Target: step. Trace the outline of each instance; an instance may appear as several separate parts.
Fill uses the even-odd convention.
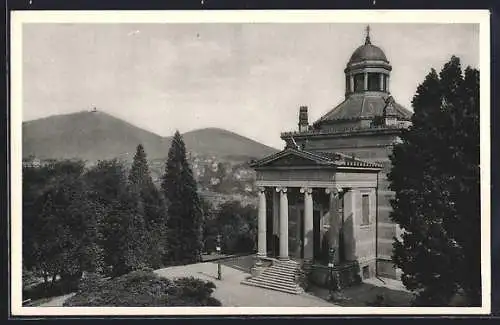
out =
[[[272,269],[281,270],[285,272],[295,272],[300,269],[294,267],[280,266],[272,265],[274,266],[271,266],[267,269]]]
[[[283,292],[291,294],[299,294],[303,292],[299,288],[295,288],[291,289],[273,285],[265,284],[257,282],[251,282],[247,280],[245,280],[241,282],[241,283],[246,285],[258,287],[271,290]]]
[[[284,273],[274,270],[271,270],[269,269],[262,272],[262,275],[266,274],[267,275],[273,275],[281,277],[286,278],[294,279],[296,276],[296,274],[292,274]]]
[[[286,279],[278,277],[272,276],[262,276],[262,275],[253,279],[257,280],[261,280],[273,281],[279,283],[290,284],[294,284],[295,286],[296,282],[294,280],[290,279]]]
[[[253,278],[255,279],[249,279],[248,282],[256,283],[267,284],[280,287],[287,288],[291,289],[296,288],[297,284],[289,282],[280,282],[268,279],[259,279]]]
[[[293,265],[297,265],[301,264],[292,260],[276,260],[272,262],[274,263],[272,264],[280,264]]]
[[[272,268],[279,269],[283,270],[286,270],[295,271],[299,269],[298,267],[282,265],[273,265],[269,267]]]
[[[267,269],[263,271],[263,273],[267,273],[278,274],[284,276],[288,276],[293,277],[297,274],[294,272],[284,272],[280,270],[272,269]]]
[[[271,279],[257,278],[251,278],[253,279],[248,279],[249,282],[256,283],[258,282],[259,283],[272,285],[287,288],[292,289],[297,287],[298,286],[297,284],[293,282],[289,282],[277,281]]]

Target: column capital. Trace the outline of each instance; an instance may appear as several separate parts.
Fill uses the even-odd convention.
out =
[[[287,187],[276,187],[276,192],[288,193],[287,192]]]
[[[344,189],[340,187],[333,187],[331,188],[325,188],[325,193],[328,194],[338,195],[338,194],[342,193]]]
[[[257,189],[259,193],[261,193],[265,192],[266,188],[267,187],[261,186],[260,185]]]
[[[301,194],[302,193],[312,194],[312,188],[308,187],[301,187],[300,190]]]

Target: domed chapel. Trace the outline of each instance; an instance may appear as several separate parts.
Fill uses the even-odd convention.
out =
[[[410,125],[412,112],[397,103],[390,93],[392,67],[383,50],[372,43],[368,25],[364,42],[351,55],[344,70],[345,78],[345,99],[310,125],[308,117],[308,106],[299,107],[297,130],[282,133],[281,138],[286,144],[284,150],[252,163],[257,175],[256,182],[259,192],[258,227],[258,254],[251,278],[247,279],[243,283],[293,293],[303,290],[296,279],[297,270],[317,285],[327,285],[332,270],[339,280],[339,285],[346,287],[375,276],[399,279],[400,273],[391,261],[393,237],[400,235],[399,227],[390,220],[390,200],[395,194],[389,190],[387,174],[390,170],[389,156],[400,132]]]

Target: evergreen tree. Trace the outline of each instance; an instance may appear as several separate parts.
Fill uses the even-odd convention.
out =
[[[202,240],[202,213],[200,205],[200,200],[197,191],[197,186],[191,169],[187,161],[185,145],[178,130],[173,137],[162,181],[162,188],[164,192],[168,207],[168,215],[167,228],[168,226],[169,252],[168,259],[173,263],[189,263],[201,261]]]
[[[415,305],[446,306],[459,290],[465,293],[471,305],[480,305],[480,215],[479,192],[479,94],[478,71],[468,68],[463,76],[459,59],[453,56],[439,74],[433,69],[418,88],[412,102],[414,110],[411,127],[401,134],[401,144],[395,145],[391,159],[393,166],[389,176],[391,190],[395,191],[395,198],[392,202],[393,210],[390,217],[403,229],[401,240],[395,239],[393,257],[394,263],[403,270],[402,280],[408,289],[415,290],[418,294]]]
[[[138,195],[130,189],[127,183],[124,166],[116,160],[101,161],[87,173],[87,180],[93,191],[93,199],[104,207],[104,217],[101,224],[102,242],[105,263],[110,268],[109,273],[115,277],[147,265],[146,254],[146,235],[144,220],[144,212]]]
[[[140,205],[140,209],[144,210],[144,217],[145,229],[147,233],[146,240],[146,245],[148,250],[147,259],[151,267],[158,268],[162,265],[163,257],[166,253],[166,245],[167,241],[166,232],[166,206],[160,191],[156,187],[153,182],[150,172],[145,151],[140,143],[137,148],[129,175],[129,182],[132,190],[138,197],[137,201]]]

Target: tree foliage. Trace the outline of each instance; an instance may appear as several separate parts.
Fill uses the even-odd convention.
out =
[[[402,282],[410,289],[419,292],[415,304],[437,306],[448,305],[454,295],[460,291],[466,295],[470,305],[481,305],[480,243],[479,141],[479,71],[468,67],[463,74],[458,57],[453,57],[444,66],[439,74],[433,69],[419,86],[412,102],[414,110],[411,127],[402,133],[400,144],[395,145],[391,158],[392,168],[389,177],[391,190],[396,191],[391,218],[404,230],[401,239],[395,239],[393,257],[396,265],[402,269]]]
[[[84,171],[84,163],[80,161],[62,161],[46,165],[38,170],[28,167],[24,169],[25,183],[31,184],[30,188],[25,188],[23,223],[23,259],[26,267],[37,270],[46,279],[50,276],[54,281],[58,274],[64,279],[79,277],[83,271],[96,271],[102,267],[102,251],[98,245],[99,235],[97,226],[101,220],[102,214],[101,206],[90,198],[90,192],[82,178]]]
[[[214,218],[207,222],[205,235],[206,235],[207,250],[215,250],[216,237],[219,233],[222,237],[222,249],[224,253],[247,253],[252,252],[256,249],[257,235],[257,223],[256,216],[257,212],[254,206],[244,206],[238,201],[229,201],[221,205],[214,213]]]
[[[142,210],[144,216],[145,230],[148,234],[145,239],[149,265],[154,268],[160,267],[165,259],[167,246],[167,234],[166,223],[167,219],[165,202],[161,193],[154,184],[150,172],[147,160],[147,156],[142,145],[140,143],[137,148],[129,175],[129,183],[132,191],[137,198],[138,209]]]
[[[105,207],[106,216],[100,226],[103,238],[102,243],[105,253],[105,261],[112,275],[117,276],[147,265],[146,254],[146,229],[144,221],[144,212],[138,194],[130,190],[127,182],[125,169],[122,163],[115,160],[101,161],[87,172],[88,181],[93,190],[94,199]]]
[[[174,135],[169,152],[164,174],[162,180],[162,186],[167,204],[168,214],[167,226],[168,230],[168,248],[169,260],[175,263],[182,263],[197,262],[201,260],[202,242],[202,213],[200,201],[197,191],[197,186],[191,169],[187,161],[185,145],[178,130]]]
[[[255,226],[248,226],[254,216],[249,211],[243,212],[230,209],[218,215],[209,202],[202,201],[198,196],[197,186],[186,158],[185,147],[181,136],[177,131],[170,148],[161,187],[157,188],[152,179],[145,150],[142,145],[138,145],[130,170],[125,167],[124,163],[116,159],[100,161],[88,166],[83,161],[44,161],[39,164],[32,163],[34,159],[26,161],[23,165],[23,269],[26,285],[32,285],[35,278],[42,276],[47,284],[51,281],[58,286],[37,286],[37,297],[61,287],[71,291],[75,288],[73,280],[70,286],[62,286],[58,279],[76,280],[93,273],[105,276],[119,277],[132,271],[147,268],[155,269],[174,264],[186,264],[200,261],[204,241],[215,228],[214,220],[218,218],[226,223],[223,229],[216,228],[217,232],[222,231],[229,240],[233,232],[253,236]],[[230,216],[233,211],[237,214],[233,221]]]

